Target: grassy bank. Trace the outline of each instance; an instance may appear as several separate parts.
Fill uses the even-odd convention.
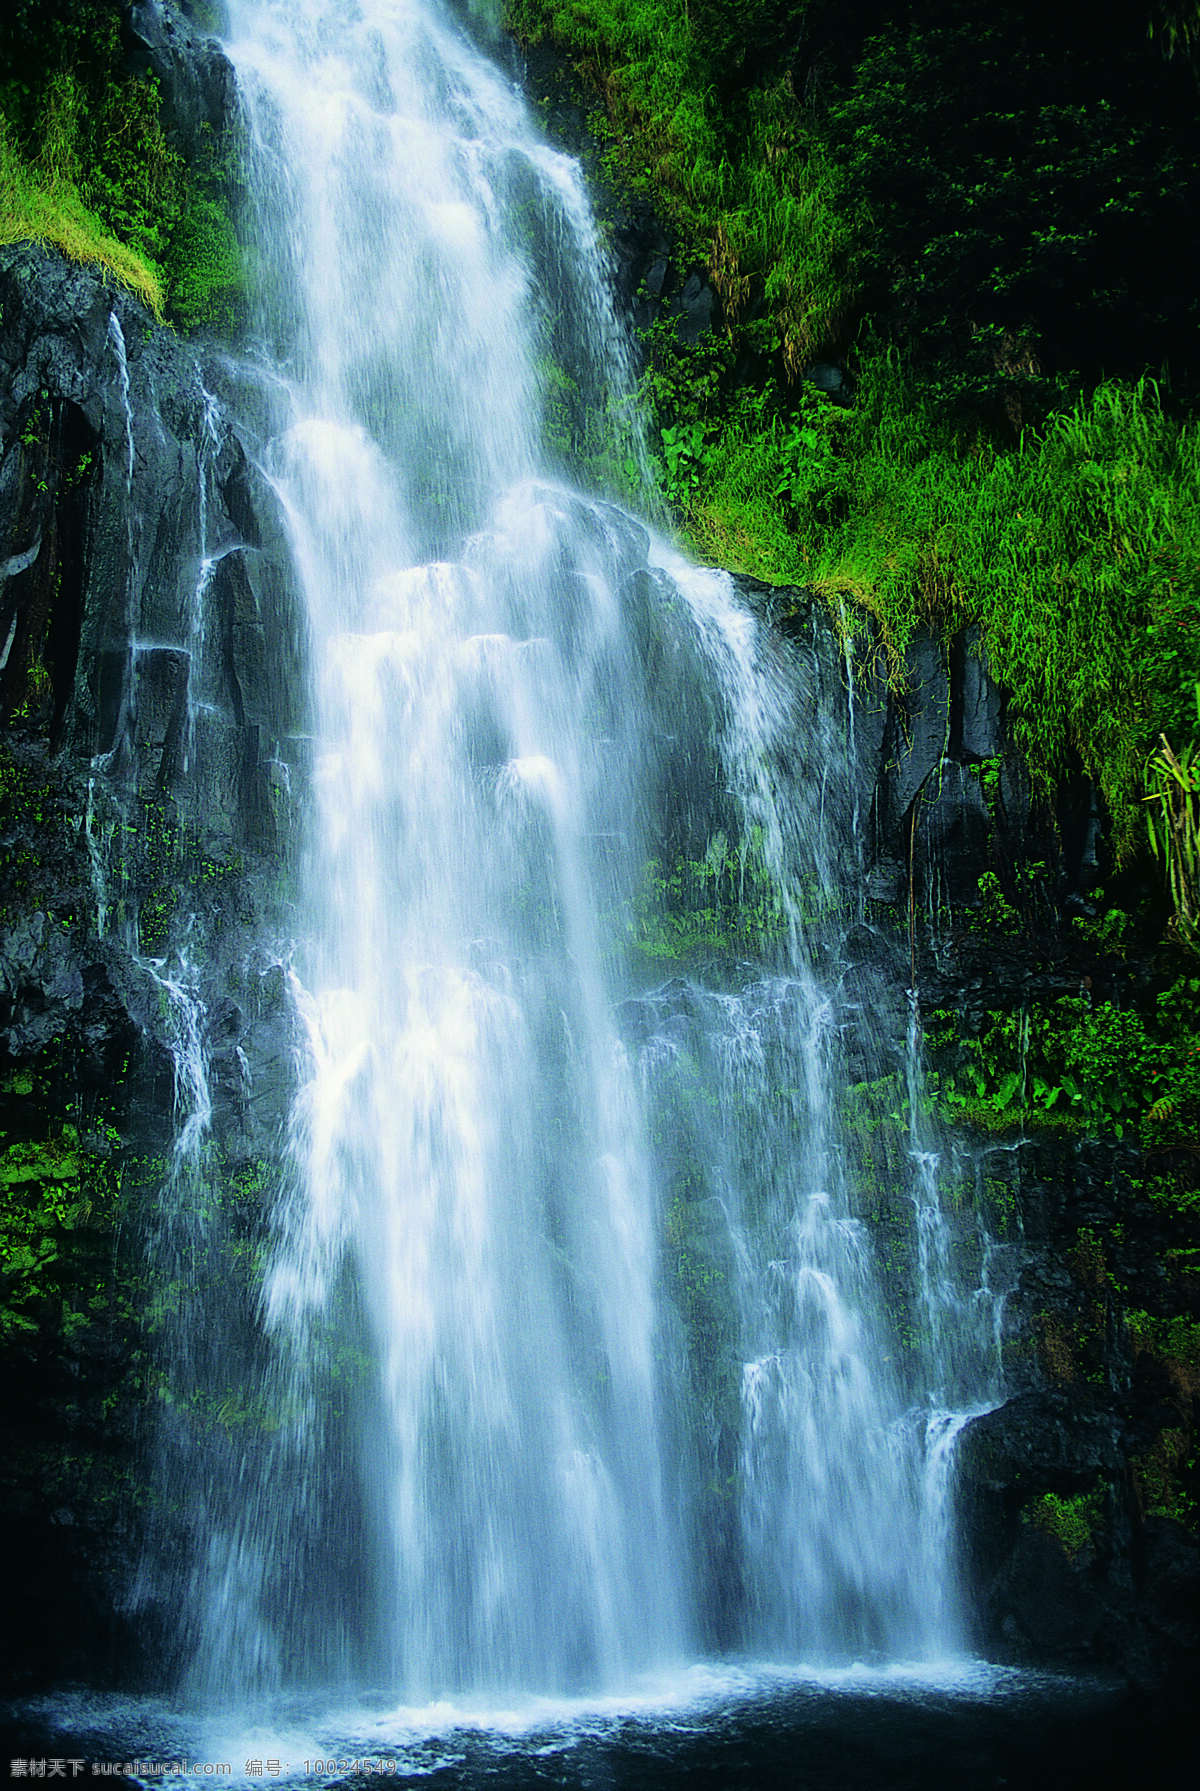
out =
[[[60,250],[69,260],[99,266],[134,293],[161,319],[167,297],[162,269],[151,260],[107,230],[98,216],[85,203],[75,180],[36,161],[26,161],[15,148],[0,117],[0,244],[30,241]]]
[[[1154,387],[1105,382],[1012,443],[962,433],[939,412],[935,396],[905,375],[897,358],[877,354],[862,360],[858,403],[842,409],[817,394],[800,394],[790,415],[756,396],[735,401],[702,454],[683,520],[705,555],[773,580],[807,585],[839,602],[849,620],[876,617],[889,649],[900,651],[918,623],[930,622],[948,634],[980,622],[994,672],[1010,688],[1016,739],[1047,786],[1065,769],[1072,748],[1097,778],[1113,815],[1119,847],[1127,852],[1142,835],[1138,805],[1147,755],[1162,731],[1178,742],[1196,730],[1193,684],[1200,675],[1200,441],[1195,427],[1163,416]]]
[[[1198,734],[1194,687],[1200,675],[1200,454],[1189,414],[1200,368],[1200,319],[1179,228],[1197,203],[1197,89],[1185,57],[1166,58],[1140,14],[1098,43],[1080,41],[1068,9],[1049,4],[1035,34],[1017,9],[952,0],[911,0],[899,7],[820,0],[508,0],[508,25],[524,41],[557,45],[593,98],[612,173],[647,196],[677,236],[679,262],[704,268],[723,304],[722,333],[687,349],[666,317],[648,333],[645,391],[661,486],[683,533],[701,556],[779,583],[803,583],[823,593],[851,629],[874,617],[894,667],[915,627],[980,624],[994,670],[1011,691],[1017,737],[1046,788],[1076,754],[1103,790],[1123,857],[1144,838],[1143,776],[1161,734],[1186,753]],[[848,371],[839,403],[823,395],[803,373],[822,357]]]
[[[210,140],[187,161],[163,125],[160,88],[152,77],[131,72],[121,29],[124,8],[118,0],[11,0],[0,28],[0,242],[36,241],[58,249],[73,260],[97,265],[139,297],[157,315],[183,327],[233,328],[241,308],[242,258],[227,202],[233,171],[230,145]]]

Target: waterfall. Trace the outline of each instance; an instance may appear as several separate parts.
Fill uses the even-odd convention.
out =
[[[119,389],[125,428],[126,452],[126,494],[131,494],[134,470],[133,418],[130,402],[130,384],[125,339],[116,311],[110,313],[108,324],[108,339],[117,362]]]
[[[567,385],[592,415],[619,412],[630,385],[577,166],[539,139],[510,83],[432,0],[232,0],[230,47],[249,121],[262,279],[259,337],[286,387],[287,416],[262,458],[287,517],[308,627],[313,778],[290,975],[306,1043],[262,1293],[261,1431],[214,1518],[190,1591],[198,1691],[217,1696],[329,1680],[398,1687],[410,1703],[449,1695],[610,1689],[715,1648],[810,1660],[929,1657],[955,1645],[945,1498],[952,1424],[931,1422],[925,1361],[902,1365],[846,1131],[844,1086],[882,1069],[889,1047],[841,982],[846,887],[857,874],[858,802],[840,653],[789,656],[739,601],[727,576],[687,566],[622,508],[589,494],[551,444],[549,395]]]

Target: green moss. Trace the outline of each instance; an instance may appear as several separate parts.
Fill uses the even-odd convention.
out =
[[[898,1072],[875,1080],[846,1086],[841,1090],[840,1101],[844,1125],[858,1137],[869,1137],[881,1130],[894,1131],[900,1137],[907,1136],[910,1125],[908,1095],[905,1081]]]
[[[138,929],[140,950],[150,954],[162,954],[170,940],[172,928],[181,913],[193,914],[201,901],[220,909],[224,892],[235,885],[243,870],[242,856],[234,849],[220,859],[205,853],[202,831],[195,825],[181,820],[171,799],[158,795],[141,799],[139,823],[124,826],[125,879],[138,894]],[[182,899],[190,893],[190,904]]]
[[[1022,1513],[1024,1521],[1034,1525],[1056,1539],[1071,1560],[1092,1546],[1103,1515],[1103,1496],[1099,1491],[1065,1498],[1050,1492],[1043,1495]]]
[[[204,169],[190,171],[164,263],[169,283],[171,319],[187,332],[200,327],[231,335],[241,323],[245,312],[247,271],[246,262],[226,196],[229,180],[229,159],[212,156]]]
[[[1189,1315],[1157,1317],[1140,1310],[1125,1313],[1125,1325],[1136,1353],[1146,1353],[1167,1367],[1180,1389],[1190,1398],[1200,1391],[1200,1323]]]
[[[14,759],[9,741],[0,739],[0,830],[28,841],[30,828],[42,826],[57,811],[56,794],[43,765],[24,765]],[[0,920],[8,924],[26,919],[41,906],[35,893],[43,879],[43,854],[36,853],[27,845],[10,841],[0,859]]]
[[[1192,1432],[1181,1428],[1167,1428],[1161,1432],[1153,1447],[1131,1461],[1134,1480],[1144,1516],[1149,1517],[1166,1517],[1195,1531],[1200,1520],[1200,1504],[1195,1495],[1197,1463]]]
[[[1134,1356],[1146,1355],[1164,1371],[1171,1389],[1170,1400],[1178,1417],[1164,1428],[1151,1448],[1131,1462],[1136,1487],[1145,1515],[1171,1518],[1195,1530],[1200,1517],[1200,1482],[1195,1445],[1195,1403],[1200,1391],[1200,1325],[1190,1312],[1158,1315],[1138,1310],[1125,1312],[1125,1326]]]
[[[73,1127],[66,1126],[57,1138],[36,1142],[14,1144],[0,1151],[0,1187],[12,1188],[25,1183],[55,1185],[77,1183],[79,1172],[78,1136]],[[56,1203],[53,1210],[57,1219],[65,1219],[72,1210]]]
[[[994,1177],[985,1176],[983,1180],[987,1206],[987,1212],[991,1227],[998,1237],[1007,1241],[1014,1241],[1019,1230],[1020,1216],[1015,1192],[1008,1184]]]
[[[38,1314],[53,1313],[68,1333],[88,1320],[78,1301],[87,1298],[79,1286],[67,1235],[82,1229],[110,1228],[120,1205],[121,1170],[103,1153],[83,1147],[75,1127],[68,1124],[45,1136],[5,1142],[0,1149],[0,1268],[5,1286],[0,1311],[0,1335],[37,1329]]]

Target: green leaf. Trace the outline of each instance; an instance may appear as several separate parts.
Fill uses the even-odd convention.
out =
[[[1022,1080],[1022,1073],[1018,1068],[1007,1074],[1002,1081],[994,1098],[995,1105],[1001,1109],[1008,1107],[1020,1087]]]

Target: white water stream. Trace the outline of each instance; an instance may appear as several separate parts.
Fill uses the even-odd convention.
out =
[[[718,1646],[811,1661],[934,1657],[957,1645],[946,1490],[955,1416],[941,1405],[947,1304],[925,1183],[916,1184],[922,1269],[938,1304],[930,1372],[902,1375],[840,1129],[844,1012],[815,965],[836,935],[837,879],[853,879],[857,811],[840,686],[823,705],[717,574],[685,567],[625,513],[571,490],[543,446],[547,356],[572,343],[571,380],[593,402],[628,386],[577,167],[538,139],[517,94],[450,16],[421,0],[232,0],[230,50],[250,119],[264,274],[263,334],[289,383],[291,418],[265,460],[286,511],[308,618],[315,770],[294,976],[310,1050],[288,1144],[292,1172],[264,1279],[266,1435],[225,1500],[192,1591],[197,1690],[223,1697],[329,1679],[392,1686],[408,1705],[445,1696],[609,1690]],[[708,985],[694,968],[652,988],[630,953],[656,875],[729,858],[766,906],[758,968]],[[669,888],[652,924],[674,926]]]

